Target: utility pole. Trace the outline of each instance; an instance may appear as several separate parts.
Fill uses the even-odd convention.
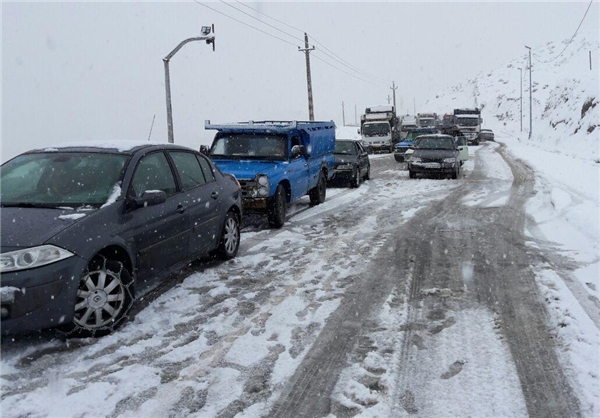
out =
[[[416,118],[416,100],[417,99],[413,98],[413,113]]]
[[[517,68],[520,70],[520,130],[522,133],[522,121],[523,117],[522,102],[522,68],[520,67]]]
[[[532,78],[531,74],[532,70],[531,53],[531,47],[525,46],[529,51],[529,86],[530,106],[530,124],[529,135],[529,139],[531,139],[532,135]]]
[[[397,110],[396,103],[396,91],[398,87],[396,85],[395,87],[395,82],[393,82],[393,86],[391,87],[393,94],[393,100],[394,112],[394,116],[397,116],[397,113],[396,108]]]
[[[215,49],[215,36],[208,36],[212,31],[214,34],[214,25],[211,26],[202,26],[201,33],[205,36],[189,38],[183,41],[164,58],[163,58],[165,77],[166,101],[167,111],[168,139],[169,143],[174,143],[173,124],[172,112],[171,95],[170,80],[169,63],[171,58],[186,44],[193,41],[206,41],[206,44],[213,44],[213,53]]]
[[[389,94],[388,95],[387,99],[388,103],[389,104],[390,104],[391,98]]]
[[[314,121],[313,95],[312,92],[311,72],[310,67],[310,52],[316,48],[313,46],[309,48],[308,40],[308,36],[306,32],[304,33],[305,43],[305,48],[303,49],[298,46],[298,50],[305,53],[306,68],[307,78],[308,102],[309,114],[309,121]]]
[[[346,126],[345,119],[345,112],[344,107],[344,103],[342,100],[342,112],[343,122],[343,126]]]
[[[357,111],[357,107],[355,104],[355,125],[358,126]]]

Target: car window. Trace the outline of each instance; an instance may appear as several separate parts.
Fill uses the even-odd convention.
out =
[[[140,197],[144,191],[151,190],[163,190],[169,197],[177,192],[175,180],[168,162],[163,152],[157,152],[148,155],[142,158],[137,167],[131,184],[131,188],[135,197]]]
[[[457,137],[456,141],[456,145],[459,146],[463,146],[467,145],[467,141],[465,137]]]
[[[188,190],[202,184],[206,183],[206,180],[197,158],[196,158],[195,154],[189,152],[171,151],[170,154],[173,160],[176,169],[179,175],[184,190]]]
[[[215,180],[215,178],[214,173],[210,164],[206,158],[202,156],[198,155],[196,155],[198,161],[200,165],[207,183],[208,182],[216,181]]]

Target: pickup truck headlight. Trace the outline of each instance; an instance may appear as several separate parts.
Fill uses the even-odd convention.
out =
[[[260,175],[256,177],[257,187],[257,192],[258,196],[263,197],[265,197],[269,195],[269,181],[267,176],[265,175]]]
[[[56,262],[73,256],[74,254],[68,251],[53,245],[44,245],[5,253],[0,255],[0,272],[6,272],[23,270],[38,267]]]

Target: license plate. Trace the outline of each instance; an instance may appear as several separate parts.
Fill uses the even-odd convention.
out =
[[[426,168],[439,168],[441,167],[439,163],[425,163],[422,165]]]

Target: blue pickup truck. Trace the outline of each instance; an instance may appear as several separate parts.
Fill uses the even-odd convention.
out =
[[[335,122],[265,121],[255,121],[227,124],[212,124],[206,120],[204,129],[217,131],[209,153],[210,157],[223,172],[235,175],[241,185],[244,211],[266,213],[271,226],[277,228],[283,226],[286,220],[286,208],[288,204],[308,194],[312,205],[323,203],[326,196],[326,183],[334,176]]]

